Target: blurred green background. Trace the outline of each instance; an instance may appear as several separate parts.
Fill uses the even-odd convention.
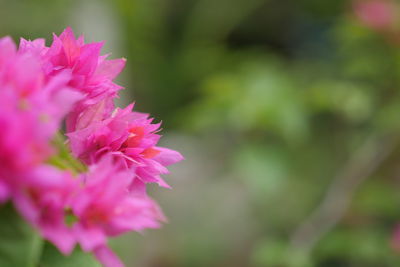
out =
[[[171,168],[167,181],[173,186],[173,190],[151,187],[151,195],[161,204],[170,221],[162,229],[130,234],[117,239],[112,244],[129,267],[184,267],[333,266],[400,266],[400,243],[393,234],[400,219],[400,87],[400,2],[385,0],[363,1],[333,0],[118,0],[0,0],[0,35],[30,38],[46,37],[50,42],[52,31],[58,34],[67,26],[72,26],[76,34],[84,33],[87,41],[107,40],[103,53],[112,52],[112,57],[127,57],[128,63],[118,82],[126,87],[119,102],[121,106],[135,100],[137,110],[151,113],[156,119],[163,121],[163,145],[182,151],[187,160]]]

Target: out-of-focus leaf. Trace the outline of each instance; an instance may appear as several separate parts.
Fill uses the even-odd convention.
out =
[[[399,259],[393,258],[393,251],[390,247],[390,242],[388,238],[389,232],[382,231],[382,228],[370,226],[342,227],[333,231],[325,238],[321,242],[316,249],[315,258],[322,266],[324,261],[328,261],[341,260],[342,264],[359,263],[365,266],[397,266],[399,263]]]
[[[358,123],[370,118],[372,112],[374,107],[374,94],[369,87],[364,87],[350,81],[328,79],[330,80],[317,81],[309,87],[307,101],[316,114],[318,112],[328,111],[342,116],[351,122]]]
[[[41,239],[35,231],[16,213],[11,204],[0,205],[0,266],[5,267],[36,267],[39,258],[42,245]]]
[[[312,265],[309,257],[305,254],[300,251],[290,251],[288,244],[284,240],[280,240],[275,238],[269,238],[271,239],[261,241],[256,247],[252,256],[252,262],[251,266],[258,267],[266,266],[287,267],[312,267]]]
[[[250,195],[258,199],[258,201],[262,201],[269,202],[274,196],[282,194],[282,191],[287,181],[289,169],[287,165],[287,160],[283,152],[277,148],[271,147],[267,149],[256,145],[249,145],[240,150],[235,159],[235,164],[238,175],[242,178],[244,183],[250,188]]]
[[[78,248],[74,250],[72,254],[67,256],[63,255],[50,243],[46,242],[44,246],[42,255],[40,261],[39,267],[101,267],[101,264],[96,261],[92,255],[84,252]]]
[[[303,141],[308,135],[308,116],[301,88],[297,88],[294,82],[281,62],[272,57],[262,57],[262,60],[251,52],[246,57],[240,58],[241,62],[237,67],[230,67],[226,70],[212,76],[204,82],[202,89],[205,97],[193,107],[189,123],[195,129],[202,131],[217,127],[228,127],[237,132],[243,132],[255,130],[260,130],[273,132],[291,142]]]

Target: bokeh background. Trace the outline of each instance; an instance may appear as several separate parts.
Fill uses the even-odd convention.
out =
[[[67,26],[71,26],[77,35],[84,33],[86,41],[107,40],[102,53],[112,52],[112,57],[126,57],[129,63],[117,82],[126,87],[118,103],[123,106],[135,100],[137,110],[151,113],[158,121],[163,120],[163,144],[183,153],[187,160],[172,168],[167,180],[173,187],[173,191],[152,186],[151,195],[160,203],[170,221],[162,229],[130,234],[113,241],[113,246],[129,267],[177,267],[340,266],[380,267],[400,265],[400,234],[396,232],[400,216],[400,2],[388,0],[331,1],[311,0],[0,0],[0,36],[10,35],[16,39],[46,37],[50,42],[52,31],[58,34]]]

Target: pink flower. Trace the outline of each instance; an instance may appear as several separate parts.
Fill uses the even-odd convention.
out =
[[[356,1],[354,5],[354,9],[357,16],[362,23],[371,28],[379,30],[387,29],[393,25],[396,19],[396,12],[397,6],[390,0],[370,0],[366,1]]]
[[[400,224],[396,225],[396,226],[392,235],[392,238],[390,242],[390,246],[397,252],[400,252]]]
[[[61,252],[68,254],[71,252],[75,244],[71,228],[66,225],[66,218],[71,200],[77,190],[79,185],[77,180],[72,177],[69,172],[61,171],[51,166],[42,165],[30,171],[21,174],[14,178],[13,183],[17,185],[12,192],[14,204],[23,217],[33,225],[41,232],[42,236],[50,241],[58,247]]]
[[[73,213],[77,218],[77,222],[74,226],[75,237],[85,251],[94,251],[98,258],[107,266],[120,266],[116,264],[111,264],[107,265],[106,262],[120,262],[111,258],[116,257],[105,249],[108,236],[115,236],[128,231],[140,231],[146,228],[159,228],[159,222],[165,219],[158,206],[154,201],[144,195],[134,194],[128,191],[128,187],[132,182],[134,176],[126,171],[121,171],[117,162],[113,161],[112,157],[104,157],[96,164],[91,166],[89,173],[83,174],[81,178],[84,186],[73,199],[72,204],[72,209]]]
[[[44,237],[54,243],[63,253],[69,253],[75,243],[64,223],[64,213],[69,196],[75,189],[75,182],[69,174],[49,166],[43,164],[54,151],[51,142],[56,132],[60,129],[62,120],[76,102],[81,99],[82,94],[67,87],[67,83],[70,79],[71,75],[70,71],[62,71],[51,77],[46,77],[40,62],[39,55],[30,51],[29,49],[17,51],[15,44],[9,37],[0,39],[0,126],[2,130],[0,134],[0,203],[11,198],[20,213],[32,224],[37,227]]]
[[[67,123],[67,131],[75,130],[76,119],[84,113],[87,108],[100,102],[106,99],[110,101],[116,97],[116,93],[122,88],[111,81],[121,72],[125,65],[126,60],[122,59],[106,60],[108,55],[100,56],[100,51],[104,43],[93,43],[85,44],[82,36],[76,39],[71,28],[67,28],[60,36],[53,35],[53,42],[49,48],[44,46],[44,42],[40,39],[32,41],[21,40],[20,50],[25,51],[27,50],[36,55],[41,55],[44,70],[47,76],[53,76],[68,69],[71,73],[71,78],[68,83],[69,86],[86,95],[68,116]]]
[[[160,175],[168,173],[166,166],[184,159],[178,152],[158,146],[160,124],[153,124],[148,114],[132,112],[133,104],[124,109],[115,109],[113,101],[121,87],[111,82],[126,64],[124,59],[109,60],[99,54],[103,43],[84,44],[83,37],[75,38],[72,29],[68,28],[59,36],[54,35],[54,41],[50,47],[46,47],[43,38],[32,41],[21,39],[19,50],[9,36],[0,40],[0,129],[0,204],[11,200],[18,212],[41,233],[44,238],[55,244],[62,253],[69,254],[78,242],[84,250],[92,252],[102,264],[108,267],[122,267],[122,263],[107,245],[107,238],[127,232],[159,227],[161,222],[166,220],[158,205],[146,195],[146,183],[154,182],[169,188]],[[56,151],[52,142],[65,118],[67,122],[68,142],[73,154],[89,166],[89,171],[74,177],[67,171],[48,165],[49,159]],[[65,149],[61,149],[52,162],[58,166],[74,168],[75,173],[84,169]],[[62,144],[56,143],[61,148]]]
[[[125,169],[132,169],[136,174],[137,179],[144,183],[157,183],[161,186],[165,187],[169,187],[167,183],[159,175],[168,173],[166,166],[173,164],[183,159],[180,153],[166,148],[156,146],[160,137],[157,133],[159,129],[160,124],[153,124],[148,114],[131,111],[133,104],[124,109],[116,109],[111,117],[101,120],[93,120],[90,125],[84,128],[68,134],[71,149],[74,155],[87,164],[92,164],[98,162],[101,157],[106,154],[111,154],[122,163]]]
[[[12,176],[12,172],[29,168],[41,163],[48,157],[53,150],[50,143],[53,136],[60,127],[63,118],[76,102],[81,98],[81,94],[72,90],[65,85],[70,78],[70,73],[63,72],[46,80],[38,58],[33,54],[29,53],[17,52],[15,44],[9,37],[0,39],[0,125],[3,129],[0,133],[0,159],[2,163],[0,167],[0,177],[7,177]]]
[[[17,113],[15,110],[11,109],[0,100],[0,126],[3,131],[0,131],[0,159],[1,163],[0,168],[0,177],[4,179],[11,179],[14,173],[28,169],[40,164],[52,153],[53,149],[49,143],[50,139],[48,134],[47,129],[40,129],[40,125],[45,123],[40,121],[39,114],[26,112],[21,112]],[[0,99],[5,100],[4,94],[0,93]]]

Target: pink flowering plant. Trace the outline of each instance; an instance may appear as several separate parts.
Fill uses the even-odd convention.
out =
[[[182,160],[181,153],[158,146],[160,126],[146,114],[133,111],[133,104],[123,109],[114,107],[114,101],[122,87],[114,83],[113,79],[121,72],[125,65],[125,59],[109,59],[99,54],[103,43],[85,43],[83,37],[76,39],[71,29],[67,28],[60,36],[54,35],[52,44],[46,47],[44,39],[30,40],[21,39],[18,47],[8,36],[0,39],[0,139],[0,266],[99,266],[95,259],[105,267],[119,267],[124,265],[108,246],[108,239],[130,231],[141,231],[148,228],[158,228],[166,219],[158,205],[146,192],[146,184],[153,183],[170,188],[161,176],[168,173],[167,166]]]

